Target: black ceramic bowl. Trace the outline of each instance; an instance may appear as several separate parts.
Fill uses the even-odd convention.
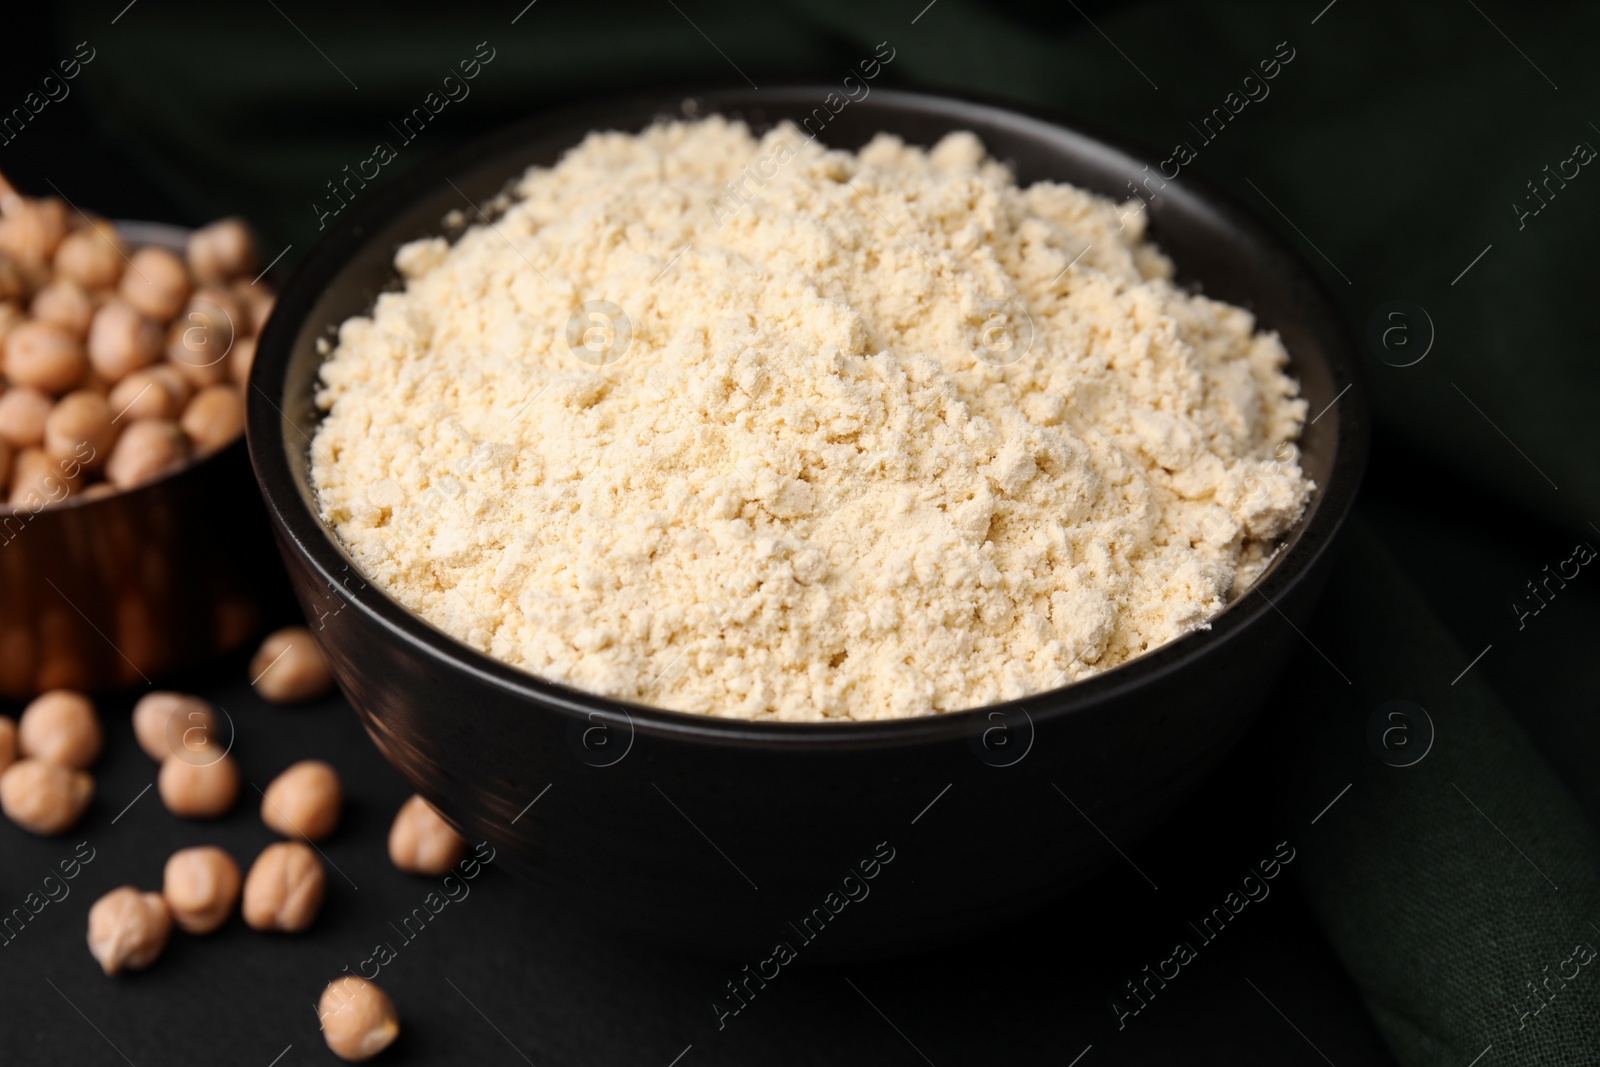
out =
[[[530,164],[550,164],[592,129],[638,130],[660,116],[686,114],[683,96],[601,104],[545,115],[500,133],[348,209],[285,289],[258,349],[248,423],[249,448],[293,581],[346,693],[386,758],[473,840],[488,839],[504,865],[525,873],[524,891],[563,900],[617,927],[702,951],[762,962],[781,940],[806,962],[895,954],[966,935],[1034,905],[1116,863],[1186,798],[1242,736],[1298,642],[1363,469],[1368,431],[1363,394],[1340,320],[1300,259],[1245,213],[1188,181],[1167,184],[1151,206],[1150,235],[1175,259],[1182,280],[1250,309],[1282,336],[1312,412],[1328,408],[1302,438],[1303,463],[1319,489],[1271,570],[1210,626],[1088,681],[978,711],[871,724],[770,724],[713,719],[617,702],[539,680],[456,643],[362,580],[330,529],[319,521],[307,479],[320,339],[396,283],[390,257],[401,242],[441,232],[445,215],[491,199]],[[880,90],[829,119],[822,139],[852,149],[884,130],[926,146],[950,130],[971,129],[1025,182],[1060,179],[1118,198],[1144,178],[1146,161],[1085,134],[1007,110],[944,98]],[[758,125],[810,116],[829,91],[820,87],[698,95],[688,113],[726,112]]]

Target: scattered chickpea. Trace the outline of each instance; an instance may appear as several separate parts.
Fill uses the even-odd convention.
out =
[[[238,865],[225,850],[212,846],[185,848],[173,854],[165,864],[162,895],[176,923],[188,933],[198,935],[210,933],[225,923],[240,895],[242,880]]]
[[[94,370],[109,379],[120,380],[157,360],[163,351],[164,334],[160,325],[123,300],[113,299],[103,304],[95,313],[90,325],[87,346],[88,357]]]
[[[303,760],[292,765],[276,777],[265,790],[261,807],[261,819],[271,829],[287,837],[318,841],[330,835],[339,823],[342,805],[342,791],[338,774],[332,766],[321,760]]]
[[[161,762],[181,748],[199,763],[212,744],[223,745],[215,710],[210,703],[202,698],[175,692],[157,691],[145,695],[134,706],[132,716],[135,737],[142,750],[152,759]]]
[[[175,421],[180,415],[192,392],[186,380],[174,369],[165,364],[134,371],[116,383],[108,398],[113,409],[121,415],[118,421],[133,422],[146,419]]]
[[[67,690],[53,690],[36,697],[24,710],[17,726],[17,740],[20,753],[25,757],[80,770],[87,768],[98,758],[103,746],[103,732],[93,705],[85,695]]]
[[[70,390],[80,382],[88,366],[82,342],[59,326],[35,319],[16,327],[6,338],[5,359],[5,375],[13,384],[34,387],[45,393],[60,394]]]
[[[392,824],[388,839],[388,849],[391,860],[398,869],[411,873],[430,875],[444,875],[460,861],[466,853],[466,842],[421,795],[413,795],[401,807]]]
[[[0,716],[0,775],[17,760],[17,748],[16,723],[7,716]]]
[[[56,503],[77,492],[81,485],[81,471],[76,461],[56,462],[40,448],[26,448],[17,453],[13,460],[10,503],[35,509],[51,503]]]
[[[174,318],[182,308],[191,291],[190,279],[182,261],[172,252],[160,248],[146,247],[135,252],[121,278],[119,291],[123,298],[141,312],[164,323]]]
[[[293,703],[313,699],[327,694],[333,687],[333,676],[326,657],[306,627],[289,627],[269,634],[251,661],[249,669],[256,692],[271,703]]]
[[[240,776],[235,761],[226,753],[213,758],[208,754],[197,759],[185,752],[169,754],[162,762],[157,781],[158,791],[165,806],[174,814],[184,818],[199,819],[218,818],[231,810],[239,794]]]
[[[35,264],[48,263],[69,230],[69,217],[65,203],[54,198],[31,200],[12,195],[0,197],[0,211],[4,211],[4,218],[0,220],[0,250],[20,259]]]
[[[180,426],[191,440],[197,453],[204,454],[218,450],[234,441],[243,433],[245,422],[245,401],[239,391],[230,384],[218,384],[205,387],[189,402],[182,415]]]
[[[53,836],[64,832],[77,823],[93,798],[94,780],[85,772],[40,760],[22,759],[15,762],[0,775],[0,808],[13,823],[28,831],[41,836]]]
[[[238,218],[225,218],[198,229],[188,238],[187,249],[188,263],[195,276],[203,282],[221,282],[245,274],[253,273],[260,264],[255,236],[246,222]]]
[[[87,336],[95,309],[90,293],[72,279],[58,278],[35,294],[30,309],[34,318],[56,325],[80,340]]]
[[[105,463],[119,428],[113,421],[115,413],[106,399],[97,393],[81,390],[67,395],[56,404],[47,418],[45,427],[44,452],[55,460],[74,458],[86,469],[93,469]]]
[[[52,405],[50,398],[40,390],[24,387],[13,387],[0,396],[0,438],[17,450],[40,445],[43,441],[45,423]]]
[[[89,910],[87,940],[90,951],[109,977],[124,969],[143,969],[153,964],[166,946],[172,920],[161,894],[141,891],[132,886],[122,886],[102,896]]]
[[[326,890],[326,876],[319,858],[311,848],[299,842],[277,842],[264,849],[251,866],[244,885],[242,911],[246,923],[254,929],[299,932],[309,927],[318,915]]]
[[[65,236],[55,252],[54,265],[57,272],[92,290],[109,288],[117,283],[124,268],[126,249],[114,226],[105,222],[98,222],[88,227],[71,232]]]
[[[188,441],[177,424],[166,420],[144,419],[131,424],[121,434],[106,465],[106,479],[119,490],[131,489],[155,479],[188,458]]]
[[[377,985],[359,976],[347,975],[336,979],[327,986],[319,1000],[318,1013],[325,1040],[330,1050],[341,1059],[350,1062],[361,1062],[371,1059],[390,1045],[399,1035],[398,1015],[393,1002]]]

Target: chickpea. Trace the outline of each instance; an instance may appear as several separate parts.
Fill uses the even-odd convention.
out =
[[[150,372],[158,377],[175,399],[180,411],[194,393],[194,389],[178,369],[163,363],[149,368]]]
[[[0,300],[11,301],[25,297],[30,287],[28,274],[25,268],[7,253],[0,252]]]
[[[278,704],[300,702],[325,695],[333,689],[332,673],[326,657],[306,627],[289,627],[269,634],[251,661],[249,669],[257,692],[267,701]]]
[[[114,383],[109,379],[101,374],[90,364],[87,369],[83,379],[76,391],[82,391],[94,393],[104,399],[108,399],[112,387]]]
[[[225,923],[240,895],[242,880],[238,865],[226,851],[211,845],[183,849],[173,854],[165,864],[162,895],[176,923],[188,933],[198,935],[210,933]]]
[[[75,210],[74,216],[70,218],[69,234],[74,233],[97,230],[113,234],[117,234],[114,224],[108,219],[97,214],[87,214]]]
[[[53,279],[49,265],[25,260],[13,260],[23,281],[23,290],[25,294],[32,294],[50,283]]]
[[[0,775],[17,760],[17,746],[16,723],[8,717],[0,715]]]
[[[206,325],[225,330],[225,336],[242,336],[253,332],[250,327],[251,315],[247,304],[229,287],[222,285],[205,285],[195,291],[186,307],[186,312],[201,316]]]
[[[114,226],[103,221],[67,234],[57,249],[54,260],[55,271],[62,276],[73,280],[91,290],[104,289],[114,286],[121,276],[125,262],[126,248]]]
[[[330,982],[319,999],[318,1014],[326,1043],[333,1053],[347,1062],[362,1062],[370,1059],[385,1049],[399,1036],[398,1014],[391,999],[375,984],[359,976],[347,975]]]
[[[241,391],[247,389],[251,370],[255,359],[257,341],[254,336],[245,336],[237,339],[228,359],[230,378]]]
[[[99,394],[88,391],[77,391],[63,398],[55,405],[45,423],[44,452],[54,460],[76,459],[86,469],[95,469],[105,463],[117,434],[118,427],[113,422],[114,412],[107,400]]]
[[[94,780],[86,772],[36,759],[20,759],[0,774],[0,808],[13,823],[32,833],[43,836],[52,836],[65,832],[78,822],[94,795]]]
[[[227,753],[205,762],[189,762],[192,758],[186,752],[169,754],[162,762],[157,781],[157,788],[163,802],[170,812],[183,818],[200,819],[216,818],[226,814],[233,806],[239,793],[240,777],[235,761]]]
[[[243,433],[245,422],[245,400],[236,388],[228,384],[217,384],[202,389],[185,408],[180,424],[199,454],[204,454],[216,451],[231,443]]]
[[[0,220],[0,250],[19,259],[35,264],[48,264],[69,230],[69,218],[66,204],[57,198],[32,200],[12,195],[0,199],[0,210],[4,210],[4,218]]]
[[[142,313],[160,322],[168,322],[178,314],[191,292],[190,279],[182,261],[173,253],[162,248],[146,247],[134,252],[122,276],[119,288],[120,295]]]
[[[246,308],[249,319],[248,332],[255,336],[261,332],[275,305],[276,295],[264,284],[241,281],[235,283],[232,290],[235,296]]]
[[[230,361],[226,356],[216,357],[214,362],[207,362],[212,351],[222,351],[221,347],[213,348],[207,340],[196,341],[196,350],[190,353],[184,336],[192,330],[197,332],[196,337],[206,337],[203,327],[186,327],[180,320],[169,327],[166,365],[180,372],[193,389],[197,390],[206,386],[223,383],[230,378]]]
[[[35,319],[57,325],[80,341],[87,336],[91,319],[95,310],[91,296],[81,285],[69,279],[57,279],[35,294],[30,309]]]
[[[176,423],[158,419],[143,419],[129,425],[121,434],[114,447],[106,466],[106,477],[118,490],[128,490],[156,479],[188,458],[189,448],[187,438]]]
[[[341,815],[342,791],[338,774],[332,766],[321,760],[303,760],[292,765],[275,778],[265,790],[261,807],[262,821],[271,829],[287,837],[318,841],[325,839],[336,829]]]
[[[154,963],[164,949],[170,932],[171,918],[161,894],[141,891],[132,886],[122,886],[102,896],[89,910],[87,940],[90,951],[109,977],[124,969],[142,970]]]
[[[467,845],[465,841],[421,795],[412,795],[399,810],[391,827],[388,840],[388,849],[391,860],[398,869],[415,874],[442,875],[446,873],[464,857]]]
[[[37,446],[43,443],[45,423],[53,403],[47,395],[35,389],[15,386],[0,396],[0,438],[17,450]]]
[[[27,315],[19,305],[3,298],[5,293],[3,270],[5,260],[0,260],[0,351],[3,351],[3,344],[10,332],[27,320]]]
[[[89,767],[98,758],[103,746],[103,732],[93,705],[85,695],[67,690],[55,690],[38,696],[24,709],[17,728],[18,748],[23,756],[80,770]]]
[[[170,363],[183,373],[193,385],[200,387],[225,381],[230,374],[227,359],[237,338],[245,332],[241,324],[245,321],[245,313],[231,293],[218,289],[202,289],[193,296],[179,319],[173,322],[168,335],[167,353]]]
[[[186,380],[174,369],[165,364],[134,371],[117,382],[110,392],[109,403],[118,414],[118,420],[131,422],[147,419],[176,420],[183,410],[192,392]]]
[[[161,762],[181,749],[196,762],[203,762],[212,744],[222,746],[217,717],[211,704],[202,698],[176,692],[156,691],[145,695],[135,704],[132,714],[134,733],[139,746],[151,759]]]
[[[255,238],[248,224],[237,218],[226,218],[212,223],[195,231],[189,238],[187,245],[187,257],[190,268],[199,281],[211,283],[222,282],[241,275],[254,272],[258,267],[259,257]]]
[[[94,370],[107,378],[119,381],[131,373],[156,361],[163,352],[164,333],[160,325],[123,300],[113,299],[103,304],[94,314],[89,330],[87,346],[88,357]]]
[[[245,880],[242,909],[245,922],[254,929],[293,932],[303,931],[313,923],[325,896],[326,876],[318,856],[310,847],[299,842],[277,842],[264,849],[253,864]]]
[[[33,320],[15,327],[6,338],[5,357],[5,376],[15,385],[30,386],[51,394],[60,394],[70,390],[81,381],[88,366],[82,342],[62,328],[51,323]]]
[[[81,468],[76,459],[55,462],[39,448],[26,448],[17,453],[13,460],[10,504],[35,510],[63,501],[80,489],[82,481]]]

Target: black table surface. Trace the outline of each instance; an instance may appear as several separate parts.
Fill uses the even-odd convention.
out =
[[[239,655],[161,684],[205,695],[229,713],[244,785],[234,811],[211,823],[180,820],[165,810],[154,787],[156,767],[135,744],[129,715],[136,693],[98,699],[107,734],[93,805],[76,829],[57,839],[36,838],[0,819],[0,904],[7,910],[48,899],[0,948],[0,1064],[245,1064],[266,1067],[336,1062],[323,1045],[313,1005],[327,980],[366,967],[379,943],[391,949],[377,979],[399,1005],[403,1034],[383,1063],[680,1064],[1081,1064],[1187,1063],[1347,1065],[1392,1062],[1286,871],[1209,944],[1190,931],[1291,828],[1296,850],[1316,848],[1315,813],[1266,812],[1254,782],[1271,754],[1248,742],[1180,817],[1092,883],[1031,916],[970,942],[910,959],[839,969],[787,970],[719,1029],[712,1005],[739,967],[632,942],[487,864],[478,878],[456,885],[426,925],[404,921],[442,881],[400,873],[386,859],[387,826],[410,789],[382,758],[341,696],[287,709],[263,703],[248,685],[246,656]],[[85,947],[86,912],[98,896],[124,883],[158,891],[165,858],[182,846],[220,844],[244,866],[275,837],[259,820],[260,789],[289,762],[313,756],[335,764],[347,790],[343,823],[322,849],[330,877],[328,899],[313,929],[298,936],[250,931],[237,915],[207,938],[175,932],[162,958],[147,971],[106,978]],[[1163,988],[1145,980],[1180,939],[1199,956]],[[44,879],[64,860],[91,853],[76,878],[43,897]],[[1157,991],[1120,1024],[1112,1002],[1136,1008],[1124,984]],[[938,833],[937,807],[915,830]]]

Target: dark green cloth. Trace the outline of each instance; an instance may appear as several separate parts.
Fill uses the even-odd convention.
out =
[[[1341,563],[1306,638],[1308,643],[1274,700],[1272,751],[1284,816],[1311,819],[1333,804],[1303,836],[1300,874],[1315,911],[1401,1063],[1465,1066],[1492,1046],[1488,1064],[1600,1064],[1600,858],[1600,841],[1581,809],[1475,669],[1453,682],[1473,654],[1454,642],[1367,522],[1359,520],[1350,528]],[[1396,699],[1425,709],[1435,731],[1430,751],[1412,766],[1393,766],[1377,758],[1367,727],[1376,712]],[[1413,745],[1425,744],[1420,719],[1390,720],[1381,721],[1407,730]],[[1404,752],[1396,734],[1385,751]],[[1346,685],[1326,660],[1351,678]]]
[[[1370,393],[1382,427],[1371,483],[1340,574],[1308,635],[1352,679],[1347,686],[1308,648],[1275,700],[1282,780],[1273,804],[1307,817],[1352,782],[1303,849],[1307,893],[1398,1057],[1411,1065],[1495,1064],[1600,1064],[1600,976],[1592,965],[1519,1033],[1527,986],[1560,969],[1580,939],[1600,947],[1597,907],[1600,731],[1593,649],[1600,634],[1600,579],[1584,573],[1538,616],[1519,623],[1512,604],[1580,539],[1600,542],[1600,440],[1592,429],[1600,388],[1592,362],[1592,246],[1600,217],[1600,168],[1548,186],[1537,216],[1528,186],[1570,158],[1578,141],[1600,148],[1595,86],[1600,6],[1479,0],[1414,5],[1241,3],[1213,9],[1179,1],[980,5],[963,0],[753,5],[726,0],[598,6],[543,0],[523,11],[389,5],[370,13],[341,6],[135,7],[108,33],[100,16],[79,15],[71,39],[93,38],[100,52],[80,83],[111,129],[197,220],[235,210],[263,223],[269,256],[288,245],[290,263],[314,242],[324,184],[355,163],[482,41],[496,53],[465,100],[450,105],[385,171],[384,180],[453,145],[558,100],[663,83],[833,81],[886,40],[896,53],[880,81],[1059,110],[1166,155],[1181,140],[1199,147],[1186,171],[1219,183],[1283,232],[1325,279],[1358,337],[1383,303],[1401,298],[1425,308],[1437,337],[1423,362],[1399,368],[1367,356]],[[1414,768],[1387,767],[1366,744],[1366,722],[1378,705],[1400,697],[1425,706],[1439,731],[1434,750]],[[1270,89],[1208,144],[1191,129],[1285,41],[1295,52]]]

